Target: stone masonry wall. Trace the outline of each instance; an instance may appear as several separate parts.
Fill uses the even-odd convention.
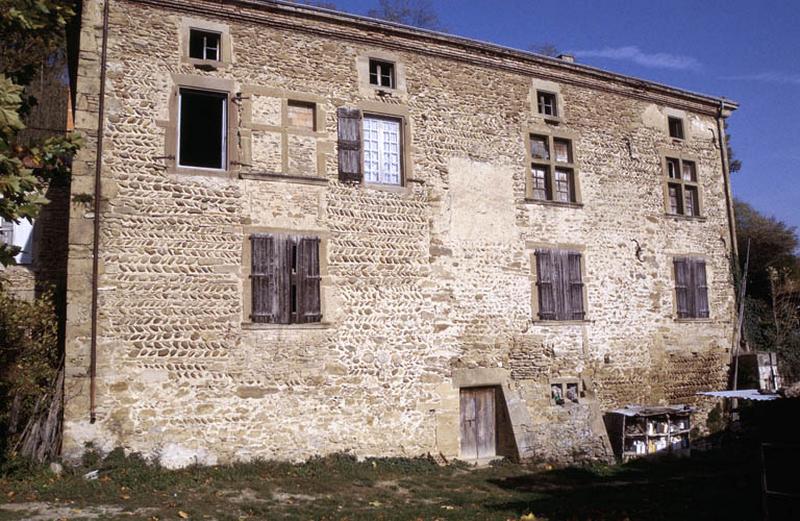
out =
[[[119,445],[176,464],[268,457],[288,460],[349,449],[359,455],[458,454],[458,389],[451,380],[454,370],[505,376],[500,384],[523,412],[512,406],[512,422],[532,443],[525,455],[560,460],[609,456],[597,424],[599,411],[628,403],[700,403],[693,393],[723,385],[732,330],[733,294],[728,271],[730,248],[722,168],[714,118],[700,111],[686,115],[690,138],[678,146],[666,135],[666,106],[629,95],[613,84],[594,89],[567,73],[559,88],[566,115],[554,131],[572,133],[582,205],[563,207],[525,202],[525,134],[547,127],[531,107],[532,76],[403,49],[414,42],[349,25],[276,12],[265,15],[247,8],[194,1],[191,12],[120,0],[111,4],[100,247],[97,422],[89,422],[89,329],[92,214],[72,205],[64,453],[75,456],[88,441],[105,450]],[[303,326],[258,326],[246,323],[243,296],[248,281],[242,255],[249,228],[317,232],[324,242],[323,323]],[[222,175],[177,172],[167,149],[177,75],[228,80],[250,99],[229,106],[239,124],[231,138],[238,164]],[[335,151],[337,107],[386,107],[387,113],[404,113],[410,132],[406,187],[396,190],[339,183]],[[584,252],[587,320],[560,324],[534,321],[532,253],[541,244],[576,245]],[[87,192],[94,174],[101,2],[85,2],[76,125],[89,139],[76,163],[73,193]],[[703,205],[702,220],[665,216],[660,147],[674,147],[697,158]],[[671,255],[702,254],[707,259],[711,318],[687,323],[674,318]],[[227,25],[233,62],[217,70],[198,69],[181,58],[179,31],[187,18]],[[357,59],[375,52],[391,52],[404,66],[406,93],[388,100],[359,86]],[[297,137],[280,128],[280,102],[295,92],[316,100],[324,122],[313,134]],[[578,378],[586,389],[582,404],[564,407],[550,403],[550,379]],[[316,35],[279,24],[315,28]],[[643,247],[637,260],[634,239]],[[262,176],[265,169],[285,176]]]

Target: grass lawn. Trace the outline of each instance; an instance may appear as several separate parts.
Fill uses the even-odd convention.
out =
[[[540,465],[501,464],[475,470],[463,464],[440,466],[426,459],[380,459],[360,461],[345,455],[314,459],[302,464],[263,462],[167,471],[116,451],[102,461],[89,457],[82,467],[68,468],[58,477],[45,468],[7,465],[0,479],[0,521],[25,519],[44,520],[62,519],[221,520],[289,519],[310,520],[530,520],[671,520],[754,520],[760,518],[758,468],[751,451],[740,448],[697,454],[690,458],[632,462],[627,465],[553,469]],[[82,477],[86,471],[100,469],[98,480],[87,480]]]

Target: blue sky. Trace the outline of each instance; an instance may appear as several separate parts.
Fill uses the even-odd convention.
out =
[[[522,49],[540,43],[552,43],[560,50],[575,53],[579,62],[609,70],[738,101],[741,108],[729,119],[734,151],[743,164],[742,170],[732,175],[735,196],[748,202],[758,209],[800,229],[800,54],[800,2],[793,0],[668,0],[656,1],[590,0],[528,1],[500,0],[432,0],[442,23],[450,33]],[[333,0],[341,10],[361,14],[378,4],[377,0]]]

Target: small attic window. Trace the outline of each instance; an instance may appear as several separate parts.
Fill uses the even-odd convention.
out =
[[[216,32],[205,31],[197,29],[190,29],[189,54],[191,58],[214,61],[221,61],[221,34]]]
[[[543,115],[555,118],[559,117],[558,116],[557,99],[556,94],[549,92],[541,91],[537,91],[538,112]]]
[[[669,134],[671,138],[680,139],[684,139],[683,119],[675,117],[668,117]]]
[[[370,59],[369,62],[369,81],[371,85],[393,89],[395,86],[395,67],[393,63],[385,61]]]

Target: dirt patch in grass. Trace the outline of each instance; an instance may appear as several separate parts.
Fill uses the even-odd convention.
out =
[[[360,461],[346,454],[312,459],[302,464],[258,462],[212,467],[198,467],[169,471],[117,451],[102,460],[89,458],[82,467],[68,468],[58,477],[45,468],[20,465],[6,467],[0,479],[0,521],[27,519],[126,519],[154,521],[172,519],[236,520],[289,519],[336,521],[518,520],[531,513],[538,519],[577,521],[620,520],[759,519],[758,467],[750,452],[739,449],[697,455],[690,459],[636,462],[621,466],[601,466],[547,470],[537,466],[506,464],[471,470],[463,464],[440,466],[428,459],[379,459]],[[82,478],[88,470],[99,470],[96,481]]]

